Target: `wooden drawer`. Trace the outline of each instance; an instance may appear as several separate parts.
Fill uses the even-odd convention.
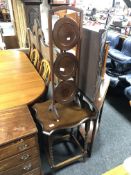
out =
[[[40,167],[40,161],[38,156],[37,158],[30,160],[18,166],[13,168],[6,171],[0,172],[0,175],[21,175],[26,174],[26,173],[31,171],[39,167]]]
[[[0,160],[10,157],[24,151],[29,149],[30,148],[35,146],[36,144],[37,146],[37,138],[35,136],[31,136],[31,137],[24,138],[19,140],[20,141],[14,142],[13,142],[10,144],[4,145],[0,147]]]
[[[41,170],[42,169],[39,168],[35,169],[23,175],[43,175],[41,174]]]
[[[5,171],[9,169],[19,165],[29,160],[39,156],[39,151],[37,147],[34,147],[30,149],[14,156],[8,158],[0,161],[0,172],[3,171]]]

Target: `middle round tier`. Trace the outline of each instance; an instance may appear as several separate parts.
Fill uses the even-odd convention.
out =
[[[62,53],[58,55],[54,64],[54,72],[55,74],[59,79],[66,80],[74,76],[76,73],[78,65],[78,62],[76,56],[75,56],[71,53]]]

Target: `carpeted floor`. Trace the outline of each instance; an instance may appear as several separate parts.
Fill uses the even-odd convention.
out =
[[[98,133],[97,133],[93,147],[92,154],[91,158],[87,158],[86,162],[81,162],[75,163],[72,165],[66,167],[54,173],[57,175],[100,175],[105,172],[114,167],[122,163],[127,157],[131,156],[131,109],[128,104],[128,102],[125,98],[118,95],[116,96],[112,96],[114,95],[108,93],[105,102],[102,116],[101,125]],[[49,175],[53,174],[48,165],[47,160],[45,157],[44,153],[41,153],[42,157],[42,164],[44,172],[44,175]]]

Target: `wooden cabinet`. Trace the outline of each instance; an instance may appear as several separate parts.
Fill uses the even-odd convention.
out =
[[[27,106],[22,106],[14,108],[0,111],[0,175],[41,175],[40,160],[38,144],[37,137],[37,130],[30,113]]]

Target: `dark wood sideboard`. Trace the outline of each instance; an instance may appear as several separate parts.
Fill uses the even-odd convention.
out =
[[[0,113],[0,175],[42,175],[41,168],[40,160],[38,143],[37,138],[37,130],[27,106],[19,106],[21,107],[12,108],[5,110],[1,110]]]

